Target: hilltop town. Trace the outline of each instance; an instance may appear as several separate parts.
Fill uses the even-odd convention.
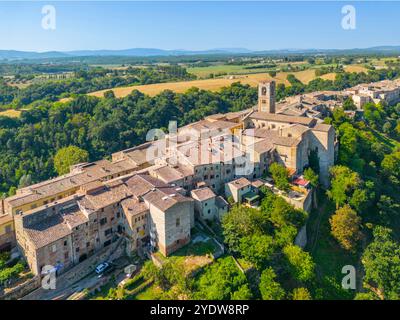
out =
[[[191,231],[197,222],[221,220],[235,202],[257,209],[260,189],[266,187],[277,193],[296,208],[310,212],[312,205],[312,188],[303,175],[304,168],[309,167],[310,156],[314,155],[318,160],[320,184],[327,189],[330,183],[330,169],[335,163],[338,153],[337,133],[332,125],[323,121],[335,108],[341,107],[346,99],[351,98],[357,108],[347,112],[350,117],[362,116],[363,106],[368,102],[393,104],[400,102],[400,80],[380,82],[360,85],[341,91],[325,91],[302,94],[276,102],[274,81],[261,82],[258,87],[258,104],[242,111],[210,115],[197,122],[176,129],[176,123],[171,123],[169,133],[157,132],[144,144],[111,154],[111,159],[73,165],[67,174],[16,190],[16,195],[0,200],[0,230],[5,230],[0,239],[0,247],[6,247],[20,253],[27,262],[32,273],[38,276],[43,275],[43,268],[50,265],[59,274],[72,270],[84,261],[108,248],[113,251],[124,241],[126,254],[136,254],[148,258],[157,251],[166,257],[191,242]],[[269,168],[274,162],[286,167],[293,187],[289,193],[278,189],[269,175]]]

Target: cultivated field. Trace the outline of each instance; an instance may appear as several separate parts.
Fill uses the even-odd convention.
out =
[[[187,91],[189,88],[194,87],[205,90],[216,91],[225,86],[228,86],[235,82],[239,82],[253,86],[257,86],[260,80],[269,80],[274,79],[278,83],[283,83],[286,85],[290,85],[286,78],[288,74],[294,74],[296,78],[305,83],[307,83],[316,78],[314,70],[309,69],[304,71],[294,72],[280,72],[273,78],[268,73],[261,73],[244,75],[228,76],[222,78],[176,82],[163,83],[143,85],[115,88],[112,90],[117,97],[123,97],[131,93],[135,89],[151,96],[153,96],[164,90],[171,90],[180,93]],[[101,90],[94,92],[88,94],[92,96],[103,97],[104,92],[109,90]],[[323,76],[320,78],[333,80],[335,76],[334,72]]]
[[[8,109],[10,110],[0,111],[0,116],[5,116],[13,118],[18,118],[20,116],[21,112],[20,110]]]
[[[349,65],[344,67],[345,71],[350,72],[355,72],[359,73],[362,72],[366,72],[368,71],[364,66],[360,65]]]

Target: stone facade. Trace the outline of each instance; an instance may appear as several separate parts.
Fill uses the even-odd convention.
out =
[[[53,265],[61,272],[82,261],[121,237],[128,239],[128,252],[145,248],[158,249],[165,255],[170,254],[190,241],[190,230],[194,225],[194,210],[203,219],[221,218],[227,211],[228,205],[220,195],[232,196],[236,202],[242,202],[242,196],[252,190],[251,181],[266,174],[271,163],[279,162],[285,165],[292,174],[300,174],[308,164],[310,153],[315,151],[319,157],[321,183],[328,186],[329,168],[333,165],[337,148],[335,132],[332,126],[323,124],[319,118],[323,112],[321,97],[316,98],[311,107],[307,107],[306,99],[299,101],[303,109],[288,103],[285,108],[275,104],[275,82],[264,82],[259,85],[259,107],[232,113],[213,115],[179,129],[165,138],[115,153],[110,161],[104,160],[72,166],[69,174],[18,190],[16,195],[5,199],[1,206],[0,211],[14,217],[18,244],[33,272],[39,275],[44,265]],[[206,199],[196,198],[198,188],[208,188],[214,196]],[[192,190],[192,198],[187,197]]]
[[[15,221],[18,244],[34,274],[40,274],[44,266],[49,265],[54,266],[58,272],[63,272],[73,266],[85,260],[99,250],[110,245],[119,238],[125,236],[128,240],[129,250],[133,251],[148,244],[150,235],[155,234],[153,246],[160,249],[163,254],[168,255],[190,241],[190,230],[194,223],[193,212],[193,200],[176,192],[176,188],[167,185],[147,175],[132,175],[124,178],[82,187],[78,194],[50,204],[26,212],[15,214]],[[140,188],[135,187],[140,184]]]

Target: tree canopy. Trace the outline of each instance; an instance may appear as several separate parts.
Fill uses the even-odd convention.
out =
[[[70,166],[80,163],[87,162],[89,158],[89,155],[87,151],[80,148],[76,146],[67,146],[69,147],[62,148],[58,150],[54,157],[54,165],[55,169],[59,175],[67,174],[70,170]]]

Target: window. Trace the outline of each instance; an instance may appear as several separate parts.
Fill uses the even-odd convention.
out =
[[[57,250],[57,246],[58,245],[54,244],[52,246],[52,251],[54,254]]]
[[[11,233],[12,229],[11,231],[11,225],[7,225],[5,228],[5,233]]]
[[[66,261],[69,257],[69,254],[70,253],[66,252],[64,254],[64,258]]]
[[[87,242],[86,245],[86,247],[90,247],[90,242]]]
[[[64,241],[64,246],[67,246],[68,242],[66,241]]]
[[[206,206],[209,204],[206,202],[205,205]]]
[[[120,212],[118,210],[117,214],[117,218],[120,218]]]
[[[79,247],[76,247],[76,251],[77,253],[81,250],[80,249]]]
[[[100,225],[103,225],[107,223],[107,218],[106,217],[101,219],[100,220]]]
[[[210,214],[211,210],[209,208],[208,210],[208,214]]]
[[[110,229],[105,230],[104,234],[106,235],[104,236],[107,236],[111,234],[112,232],[112,228],[108,228]]]
[[[180,218],[177,218],[176,221],[176,227],[179,227],[180,225]]]

